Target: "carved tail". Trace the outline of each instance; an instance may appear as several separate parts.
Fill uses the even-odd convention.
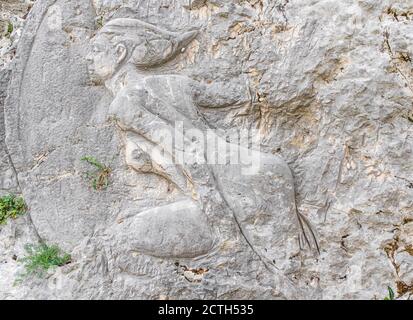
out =
[[[311,249],[315,248],[317,251],[319,255],[320,253],[320,248],[317,239],[310,222],[308,220],[304,215],[299,212],[297,207],[296,206],[296,210],[298,222],[300,227],[299,242],[300,247],[302,250],[305,244]]]

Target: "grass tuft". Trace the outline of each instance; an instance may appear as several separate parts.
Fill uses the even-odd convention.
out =
[[[62,266],[67,264],[71,262],[71,256],[68,254],[62,252],[60,248],[56,245],[49,246],[45,244],[40,244],[38,245],[26,245],[25,248],[27,255],[19,261],[23,263],[26,271],[22,276],[29,276],[34,275],[39,277],[43,277],[49,269]]]

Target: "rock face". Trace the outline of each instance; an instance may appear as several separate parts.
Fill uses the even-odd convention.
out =
[[[3,124],[0,130],[0,160],[1,158],[0,167],[0,190],[2,193],[11,192],[16,192],[18,189],[16,177],[16,174],[12,166],[8,152],[4,141],[5,137],[5,129]],[[4,123],[4,101],[6,93],[8,83],[10,79],[10,70],[1,70],[0,77],[0,123]]]
[[[25,19],[35,0],[3,0],[0,4],[0,68],[3,68],[8,65],[15,55],[18,41],[21,35]]]
[[[409,299],[413,292],[412,268],[413,228],[413,67],[413,1],[392,0],[300,1],[241,0],[235,1],[37,0],[27,19],[13,63],[0,72],[0,112],[4,103],[5,127],[0,127],[0,193],[22,193],[30,209],[29,215],[0,227],[0,298],[171,299],[248,299],[383,299],[390,285],[401,299]],[[47,279],[28,279],[16,286],[12,285],[22,267],[12,256],[22,256],[24,243],[42,241],[56,244],[72,254],[73,262],[48,274]],[[91,185],[84,173],[90,169],[83,156],[97,158],[108,171]],[[240,132],[252,138],[241,144]],[[219,146],[211,151],[207,147],[214,141]],[[222,156],[221,161],[211,161],[211,156]]]

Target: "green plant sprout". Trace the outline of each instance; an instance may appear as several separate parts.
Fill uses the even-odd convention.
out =
[[[7,31],[6,36],[9,37],[10,37],[14,29],[14,27],[12,23],[10,22],[8,22]]]
[[[86,162],[91,165],[95,167],[95,170],[91,172],[87,172],[85,173],[86,177],[90,182],[93,189],[98,191],[106,189],[109,185],[109,177],[112,171],[113,170],[109,167],[101,163],[93,157],[89,156],[84,156],[81,160]]]
[[[104,20],[103,16],[101,16],[97,18],[96,22],[97,26],[99,29],[103,27],[104,21]]]
[[[385,297],[384,300],[395,300],[395,296],[394,292],[390,286],[388,286],[388,296]]]

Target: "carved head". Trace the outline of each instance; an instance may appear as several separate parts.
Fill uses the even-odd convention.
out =
[[[89,72],[93,81],[104,81],[110,78],[120,67],[126,63],[131,63],[140,68],[149,68],[159,66],[170,60],[178,54],[180,50],[190,43],[198,33],[198,31],[192,31],[181,34],[164,30],[152,25],[136,19],[124,18],[111,20],[101,29],[91,41],[91,50],[87,57],[89,64]]]

